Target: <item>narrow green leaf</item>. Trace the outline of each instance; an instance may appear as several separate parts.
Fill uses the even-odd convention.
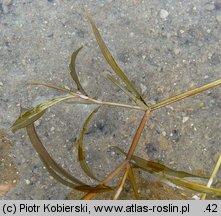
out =
[[[42,103],[28,110],[19,116],[17,120],[15,121],[11,127],[11,129],[14,133],[17,129],[23,128],[29,125],[41,117],[48,108],[64,100],[65,100],[77,97],[76,96],[70,95],[66,96],[61,96]]]
[[[139,194],[137,185],[135,177],[133,172],[133,168],[130,166],[132,165],[130,165],[128,174],[130,182],[132,186],[136,199],[140,200],[138,199],[140,199],[140,195]]]
[[[168,105],[175,102],[183,99],[194,95],[200,93],[209,89],[215,87],[219,85],[221,85],[221,79],[219,79],[215,81],[200,87],[194,89],[180,94],[174,96],[160,102],[151,106],[151,109],[152,111]]]
[[[97,111],[99,110],[100,106],[99,106],[93,110],[87,118],[83,125],[82,129],[80,133],[80,135],[77,141],[78,147],[78,159],[80,163],[81,167],[86,174],[90,177],[96,180],[98,180],[97,179],[92,172],[88,166],[85,160],[85,153],[83,149],[83,142],[84,136],[87,130],[87,128],[90,122]]]
[[[188,188],[197,192],[211,194],[219,196],[221,196],[221,190],[219,189],[214,188],[210,188],[199,183],[189,181],[182,179],[173,178],[165,177],[167,180],[175,184],[183,187]]]
[[[69,182],[69,181],[65,179],[61,176],[53,169],[50,166],[44,159],[45,158],[42,158],[39,154],[39,157],[45,167],[49,173],[54,179],[58,181],[64,185],[73,189],[74,189],[79,185],[73,184],[75,183]]]
[[[180,178],[185,178],[189,177],[196,178],[202,178],[207,179],[210,177],[206,176],[202,176],[196,175],[182,171],[177,171],[167,167],[164,165],[160,163],[153,161],[146,160],[137,156],[134,155],[130,158],[132,159],[132,163],[137,167],[145,171],[147,171],[151,173],[155,173],[172,176]],[[123,150],[118,147],[113,147],[116,149],[120,152],[126,155],[126,154]]]
[[[67,93],[75,93],[69,89],[62,86],[57,86],[49,83],[39,82],[33,82],[29,83],[31,85],[35,85],[46,86],[46,87],[54,89],[60,91]]]
[[[61,176],[52,169],[41,157],[40,158],[50,175],[56,180],[66,186],[79,191],[83,192],[87,192],[96,191],[98,193],[110,191],[114,190],[113,189],[107,186],[102,187],[95,190],[95,186],[91,186],[84,184],[86,185],[77,185],[73,183],[68,180],[64,179],[63,176]]]
[[[102,52],[102,53],[106,60],[113,70],[126,85],[127,85],[131,92],[134,92],[137,97],[140,101],[146,105],[146,104],[141,93],[140,93],[128,78],[116,62],[115,60],[108,49],[99,32],[92,18],[88,13],[87,15],[88,19],[91,25],[95,36],[98,44]]]
[[[50,155],[45,148],[36,132],[35,128],[33,124],[31,124],[26,127],[26,128],[28,135],[32,144],[39,156],[45,166],[48,170],[50,174],[51,174],[58,180],[56,177],[58,177],[62,178],[61,176],[65,177],[66,178],[71,182],[78,185],[86,185],[81,181],[73,176],[59,165]]]
[[[91,186],[84,184],[86,185],[81,184],[81,185],[74,184],[74,183],[69,181],[69,180],[64,179],[62,175],[61,177],[55,170],[50,167],[44,159],[39,156],[42,162],[49,173],[54,179],[66,186],[79,191],[84,192],[88,192],[95,191],[95,186]],[[113,189],[107,186],[103,186],[105,187],[97,188],[96,191],[98,193],[110,191],[114,190]]]
[[[77,55],[79,52],[83,47],[82,45],[80,48],[79,48],[75,51],[73,53],[71,57],[71,61],[69,65],[70,71],[71,71],[70,74],[72,78],[75,82],[79,91],[85,95],[87,95],[87,94],[83,88],[78,78],[78,76],[76,70],[76,59]]]
[[[11,129],[13,133],[18,130],[18,129],[23,128],[39,119],[45,112],[45,110],[43,111],[38,113],[31,118],[24,118],[25,114],[25,113],[20,115],[16,121],[15,121],[11,127]]]
[[[69,180],[64,179],[63,176],[58,173],[53,169],[50,166],[43,158],[39,156],[39,157],[47,170],[52,177],[59,182],[64,185],[73,189],[83,192],[89,192],[94,191],[94,186],[84,185],[80,184],[82,185],[73,184],[75,183],[69,181]],[[98,194],[99,193],[113,190],[113,189],[107,186],[106,187],[100,188],[97,189]]]
[[[147,107],[147,105],[146,105],[138,99],[137,98],[137,97],[121,85],[110,73],[106,72],[104,72],[103,75],[105,77],[111,81],[117,86],[132,99],[137,105],[146,109]]]
[[[132,156],[132,160],[135,161],[135,165],[144,170],[150,172],[158,173],[162,173],[162,174],[176,177],[181,178],[193,177],[194,178],[209,178],[206,176],[202,176],[196,175],[182,171],[177,171],[167,167],[164,165],[160,163],[152,161],[149,161],[141,158],[137,156]]]

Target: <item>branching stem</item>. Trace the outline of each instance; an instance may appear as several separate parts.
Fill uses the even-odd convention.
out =
[[[135,135],[130,148],[127,155],[127,158],[111,173],[99,184],[95,187],[99,187],[107,183],[117,175],[121,170],[127,166],[127,168],[124,174],[122,181],[124,183],[128,174],[129,170],[129,164],[131,157],[133,154],[140,138],[145,126],[149,116],[151,110],[149,109],[147,110],[146,110],[138,128]],[[96,192],[90,192],[86,194],[82,199],[89,200],[87,199],[92,199],[96,194]],[[119,196],[117,191],[115,196],[116,198]],[[119,188],[121,188],[121,183],[120,186]],[[120,192],[120,189],[119,190]]]

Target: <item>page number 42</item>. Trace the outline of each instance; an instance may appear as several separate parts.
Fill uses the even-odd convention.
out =
[[[217,204],[208,204],[204,212],[217,212]]]

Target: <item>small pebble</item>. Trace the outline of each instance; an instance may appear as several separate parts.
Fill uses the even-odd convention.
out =
[[[160,12],[160,18],[163,19],[167,18],[169,14],[169,12],[163,9],[161,9]]]
[[[147,89],[147,88],[144,84],[140,83],[140,88],[141,86],[142,95]]]
[[[51,132],[55,130],[54,126],[53,128],[52,126],[50,130]]]
[[[189,119],[189,117],[183,117],[182,123],[184,123],[188,121]]]
[[[200,197],[196,195],[195,194],[192,198],[195,200],[200,200]]]
[[[128,35],[131,37],[134,37],[134,32],[132,32]]]
[[[35,121],[35,126],[37,126],[37,128],[40,124],[40,120],[36,120],[38,121]]]
[[[3,86],[3,84],[4,83],[0,82],[0,86]]]
[[[30,184],[30,180],[26,179],[25,181],[28,186]]]
[[[166,132],[164,131],[162,131],[162,135],[165,136],[166,136]]]
[[[180,53],[180,49],[179,48],[175,48],[174,50],[174,54],[177,55]]]
[[[210,33],[211,31],[211,29],[207,29],[207,33]]]
[[[166,106],[171,110],[174,111],[174,108],[170,105]],[[169,114],[169,113],[168,112],[168,114]]]
[[[213,55],[212,53],[208,53],[208,59],[211,59]]]

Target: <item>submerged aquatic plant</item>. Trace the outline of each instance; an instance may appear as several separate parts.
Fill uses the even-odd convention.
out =
[[[124,104],[116,102],[111,102],[103,101],[90,97],[86,92],[79,81],[75,67],[77,56],[82,47],[73,52],[69,66],[70,70],[70,74],[77,86],[76,91],[60,86],[56,86],[52,84],[40,82],[30,83],[33,85],[40,85],[60,91],[67,94],[52,99],[39,104],[33,108],[24,111],[13,124],[11,128],[13,132],[21,128],[26,128],[27,132],[32,144],[50,175],[54,177],[59,182],[71,188],[85,192],[85,194],[81,199],[92,199],[98,193],[111,191],[115,193],[113,199],[118,199],[124,187],[126,179],[129,179],[136,198],[140,199],[138,187],[134,173],[134,169],[139,169],[157,176],[179,186],[191,189],[202,194],[203,200],[206,194],[211,194],[221,196],[221,189],[210,188],[212,179],[206,186],[199,182],[187,180],[190,177],[201,179],[209,178],[206,176],[201,176],[181,171],[174,170],[160,163],[154,161],[146,160],[133,154],[137,146],[142,133],[152,112],[180,100],[200,93],[221,84],[221,78],[215,81],[194,89],[174,96],[152,105],[149,104],[138,90],[127,77],[123,71],[116,62],[107,47],[90,15],[86,15],[92,27],[93,32],[104,57],[115,73],[115,76],[107,72],[103,75],[109,80],[131,98],[134,104]],[[116,150],[125,156],[125,160],[121,163],[110,173],[102,180],[98,180],[86,163],[85,159],[84,142],[84,136],[87,131],[87,127],[94,116],[103,106],[111,106],[139,110],[144,114],[134,136],[128,152],[124,152],[121,148],[115,147]],[[98,106],[89,114],[83,126],[77,140],[78,150],[78,160],[81,166],[82,170],[86,173],[89,178],[94,179],[97,184],[90,185],[86,184],[60,166],[49,154],[42,143],[35,129],[34,122],[42,116],[48,108],[65,100],[71,100],[75,102],[88,105],[94,104]],[[115,178],[119,174],[123,173],[118,184],[110,187],[109,182]],[[216,165],[216,173],[219,166],[220,163]],[[117,77],[121,80],[119,81],[114,77]],[[212,180],[215,175],[213,171]]]

